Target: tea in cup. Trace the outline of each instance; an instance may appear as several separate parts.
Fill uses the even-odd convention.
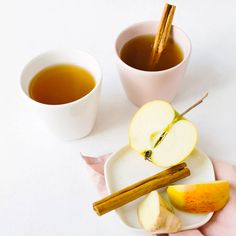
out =
[[[162,54],[156,67],[149,67],[149,61],[148,59],[155,36],[157,28],[158,22],[154,21],[148,21],[135,24],[127,28],[119,34],[115,44],[117,68],[125,91],[128,97],[135,105],[140,106],[149,101],[157,99],[165,100],[169,102],[173,100],[181,86],[190,56],[191,52],[191,42],[185,33],[178,26],[172,26],[170,37],[167,43],[165,50]]]
[[[45,122],[51,131],[64,140],[71,140],[81,138],[89,134],[93,127],[95,122],[100,94],[102,77],[100,67],[95,59],[87,53],[77,50],[55,50],[40,55],[29,62],[23,70],[20,80],[21,89],[24,93],[26,100],[31,106]]]

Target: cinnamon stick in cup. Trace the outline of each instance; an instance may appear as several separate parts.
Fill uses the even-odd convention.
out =
[[[190,175],[190,170],[186,167],[186,163],[182,163],[177,165],[163,171],[157,174],[145,179],[138,182],[123,189],[113,193],[106,197],[98,201],[93,203],[93,208],[96,213],[100,216],[122,206],[154,190],[167,186],[172,183],[176,181],[184,178]]]
[[[172,25],[171,30],[167,44],[157,64],[152,68],[150,68],[150,59],[152,52],[153,43],[156,35],[158,22],[154,21],[147,21],[134,24],[124,29],[117,38],[115,46],[116,48],[116,62],[121,81],[127,96],[131,102],[138,106],[141,106],[147,102],[158,99],[170,102],[172,101],[178,92],[183,82],[184,76],[187,68],[191,53],[191,42],[188,36],[184,32],[183,30],[176,26]],[[146,36],[151,37],[150,41],[148,40],[143,46],[143,38],[144,36],[146,41]],[[127,46],[131,45],[132,47],[134,42],[138,42],[135,45],[135,49]],[[141,41],[135,41],[139,39]],[[124,54],[125,50],[127,54]]]
[[[150,59],[150,66],[153,67],[157,64],[160,57],[166,46],[169,36],[171,29],[173,19],[176,7],[173,5],[167,4],[166,3],[163,11],[162,16],[162,17],[157,30],[154,42]]]

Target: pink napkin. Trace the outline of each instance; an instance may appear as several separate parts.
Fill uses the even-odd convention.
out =
[[[184,231],[177,233],[173,234],[169,234],[169,236],[220,236],[224,235],[231,236],[236,236],[236,227],[235,223],[236,213],[236,166],[227,163],[223,161],[217,160],[212,159],[213,164],[215,169],[216,179],[229,180],[230,182],[230,199],[226,206],[220,211],[214,214],[210,221],[205,225],[199,229],[193,230]],[[99,194],[103,197],[107,195],[107,193],[104,176],[104,164],[106,160],[111,154],[107,154],[97,157],[86,156],[81,154],[88,167],[91,177]]]
[[[106,195],[107,195],[107,191],[105,182],[104,173],[104,166],[105,162],[107,159],[111,154],[107,154],[97,157],[86,156],[82,154],[81,154],[86,164],[87,164],[89,173],[92,180],[98,193],[103,197]]]

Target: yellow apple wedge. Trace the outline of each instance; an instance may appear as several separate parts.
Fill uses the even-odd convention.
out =
[[[169,204],[164,200],[158,192],[159,191],[152,191],[152,192],[148,194],[144,200],[142,201],[138,207],[137,212],[138,220],[140,224],[143,228],[149,232],[154,233],[159,230],[163,230],[168,233],[175,232],[179,231],[181,227],[181,223],[179,218],[173,213],[171,208],[169,208]]]
[[[177,209],[188,212],[195,213],[206,213],[210,212],[217,211],[223,208],[227,202],[229,198],[229,181],[214,181],[216,182],[204,183],[195,184],[177,185],[169,186],[167,189],[168,196],[171,202]]]
[[[157,166],[168,167],[175,165],[181,162],[191,154],[197,142],[197,130],[193,124],[178,114],[169,103],[160,100],[157,100],[147,103],[138,110],[131,121],[129,129],[129,143],[132,148]]]

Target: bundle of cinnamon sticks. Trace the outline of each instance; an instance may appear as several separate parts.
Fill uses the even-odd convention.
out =
[[[190,170],[186,167],[186,163],[182,163],[165,170],[150,177],[133,184],[123,189],[113,193],[110,195],[98,201],[93,203],[93,208],[96,213],[100,216],[108,212],[118,208],[144,195],[149,193],[154,190],[167,186],[176,181],[186,177],[190,175]]]

